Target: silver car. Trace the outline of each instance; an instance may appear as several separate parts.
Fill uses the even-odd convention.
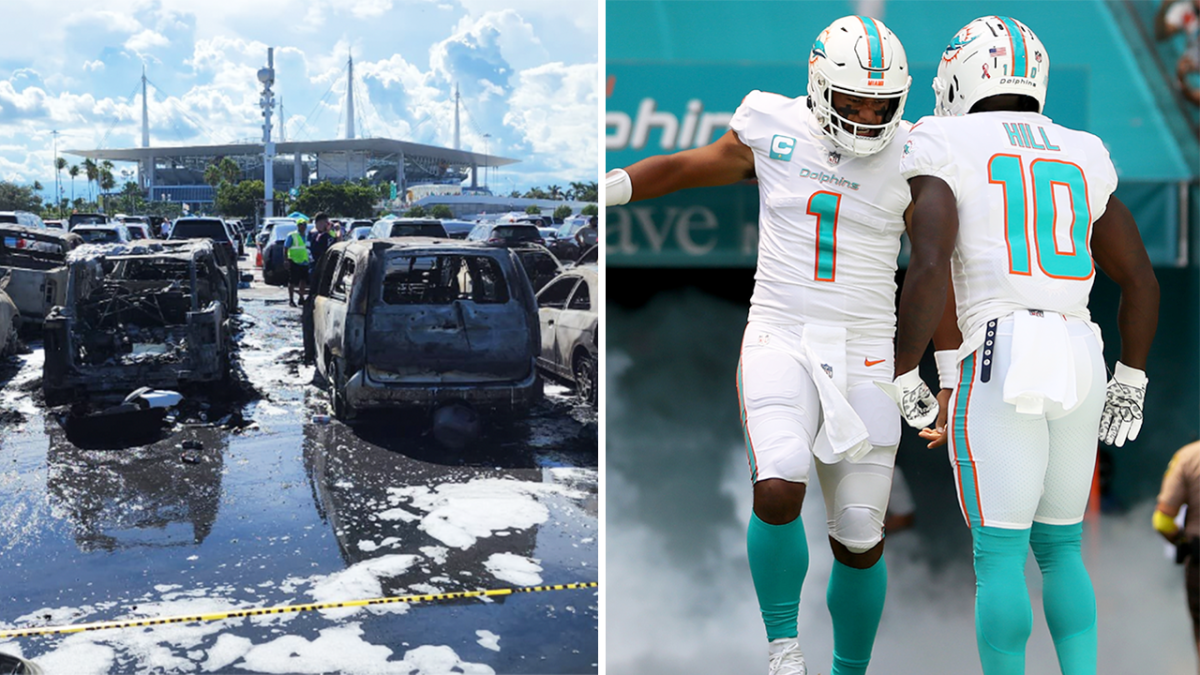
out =
[[[586,265],[571,269],[547,284],[537,295],[542,348],[538,366],[554,378],[566,381],[574,386],[580,397],[594,407],[597,401],[598,274],[596,265]]]

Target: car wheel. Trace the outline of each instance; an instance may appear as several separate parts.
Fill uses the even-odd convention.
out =
[[[330,378],[330,395],[332,412],[335,417],[345,422],[352,421],[357,415],[357,411],[347,400],[345,394],[346,381],[342,369],[339,365],[337,360],[331,360],[329,366]]]
[[[595,407],[597,403],[598,390],[597,385],[597,371],[595,357],[582,351],[574,360],[572,371],[577,395],[585,402]]]

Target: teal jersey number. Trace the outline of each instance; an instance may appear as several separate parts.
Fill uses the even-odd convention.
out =
[[[816,257],[814,271],[814,280],[831,282],[835,281],[836,271],[836,243],[837,221],[841,195],[836,193],[820,191],[813,194],[808,201],[807,213],[816,217]]]
[[[1087,248],[1091,217],[1087,194],[1086,179],[1079,165],[1048,159],[1035,159],[1029,165],[1033,188],[1033,227],[1038,266],[1045,275],[1054,278],[1083,280],[1093,275],[1093,263]],[[997,154],[988,163],[989,183],[999,184],[1003,190],[1005,209],[1005,229],[1011,274],[1031,275],[1031,267],[1027,226],[1026,175],[1020,156]],[[1060,250],[1055,233],[1055,223],[1060,215],[1054,197],[1055,186],[1067,190],[1070,207],[1068,228],[1070,249]]]

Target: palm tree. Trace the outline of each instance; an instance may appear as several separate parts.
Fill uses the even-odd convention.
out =
[[[74,190],[74,181],[80,173],[80,167],[78,164],[74,164],[69,167],[68,172],[72,180],[72,195],[71,200],[73,204],[75,199]]]
[[[111,170],[112,166],[111,162],[105,160],[101,165],[99,169],[99,186],[102,194],[115,188],[115,180]]]
[[[99,168],[96,162],[90,158],[84,160],[83,165],[89,188],[89,199],[94,200],[91,185],[93,181],[98,181],[99,175]]]
[[[553,185],[549,185],[548,190],[550,199],[556,200],[562,198],[561,190],[562,190],[561,186]]]

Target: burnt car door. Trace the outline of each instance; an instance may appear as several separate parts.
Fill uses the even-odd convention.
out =
[[[513,285],[521,273],[511,262],[505,266],[494,252],[413,252],[391,252],[379,267],[373,282],[366,324],[366,361],[370,377],[379,382],[405,384],[507,382],[528,377],[537,348],[531,327],[532,311],[522,300],[524,291]]]
[[[539,365],[552,373],[562,376],[569,375],[569,364],[562,360],[557,342],[560,322],[566,310],[568,299],[581,278],[575,274],[564,274],[549,284],[537,295],[539,319],[541,330],[541,353],[539,357]]]
[[[313,304],[313,331],[316,350],[315,358],[319,369],[324,377],[330,378],[329,367],[333,358],[343,356],[344,334],[349,296],[354,283],[356,262],[342,250],[331,250],[322,262]]]

